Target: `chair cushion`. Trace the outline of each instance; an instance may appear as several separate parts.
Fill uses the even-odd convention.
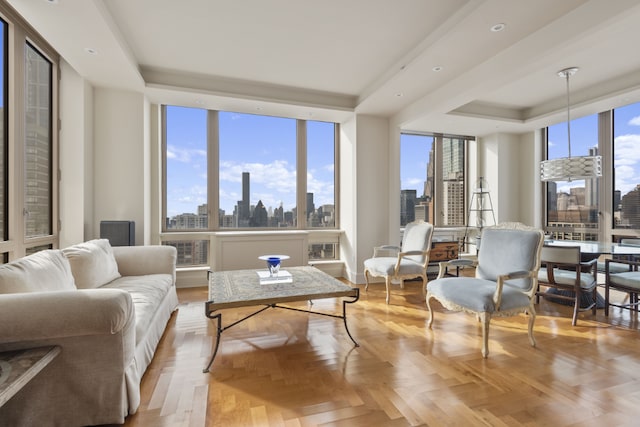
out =
[[[609,282],[612,286],[618,285],[633,289],[640,291],[640,271],[633,271],[629,272],[624,272],[615,274],[609,276]]]
[[[365,260],[364,264],[365,270],[368,270],[373,276],[390,276],[394,274],[394,269],[397,262],[397,257],[376,257]],[[424,273],[423,265],[406,258],[402,258],[399,270],[399,275],[412,275],[410,274],[420,275]]]
[[[63,249],[63,253],[69,260],[77,288],[82,289],[96,288],[108,283],[120,277],[116,261],[110,244],[107,239],[95,239]]]
[[[493,296],[496,289],[496,283],[492,281],[478,278],[460,277],[435,279],[427,284],[429,293],[446,307],[450,309],[463,310],[477,312],[487,312],[491,313],[495,312],[495,306],[493,300]],[[500,310],[505,311],[521,308],[525,308],[529,307],[529,298],[519,290],[508,286],[504,286]]]
[[[567,286],[573,286],[575,282],[576,278],[575,272],[566,270],[556,269],[553,270],[555,283]],[[588,273],[580,273],[580,285],[582,289],[589,290],[596,286],[596,281],[593,275]],[[548,283],[547,269],[543,267],[539,269],[538,278],[539,282],[543,285]]]
[[[609,265],[609,272],[613,274],[619,273],[622,272],[629,271],[629,265],[627,264],[620,263],[614,262],[610,262]],[[598,261],[597,264],[597,268],[598,272],[604,273],[605,271],[605,262]]]

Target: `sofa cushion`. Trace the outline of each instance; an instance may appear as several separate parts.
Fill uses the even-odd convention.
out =
[[[95,239],[63,249],[63,253],[68,259],[70,263],[73,276],[78,289],[87,289],[100,287],[120,277],[116,261],[110,244],[107,239]]]
[[[0,266],[0,294],[8,293],[54,291],[75,290],[76,287],[69,262],[61,250],[44,250],[9,263]]]
[[[168,291],[173,287],[173,278],[171,274],[150,274],[139,276],[124,276],[113,281],[102,288],[119,289],[127,291],[131,296],[135,308],[136,332],[136,346],[151,327],[151,323]]]

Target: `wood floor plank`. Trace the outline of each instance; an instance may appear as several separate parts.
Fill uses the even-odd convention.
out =
[[[526,315],[491,321],[488,359],[481,358],[481,326],[473,316],[446,311],[435,302],[433,330],[426,327],[428,317],[421,282],[408,282],[404,288],[392,287],[391,304],[386,305],[384,285],[372,284],[366,293],[362,286],[360,302],[347,306],[349,329],[361,347],[354,347],[340,319],[272,308],[224,332],[211,373],[201,373],[212,352],[215,327],[204,315],[205,288],[179,289],[180,307],[171,319],[141,386],[141,406],[136,414],[128,417],[124,426],[195,426],[281,426],[285,427],[320,426],[516,426],[633,425],[640,416],[640,355],[638,314],[613,308],[608,319],[600,309],[594,318],[590,312],[580,313],[577,327],[571,326],[571,308],[543,300],[535,307],[538,314],[535,327],[536,348],[529,346]],[[253,312],[252,307],[223,311],[223,323],[229,324]],[[312,309],[339,313],[342,304],[336,300],[318,300]],[[300,308],[308,308],[308,303],[295,303]]]

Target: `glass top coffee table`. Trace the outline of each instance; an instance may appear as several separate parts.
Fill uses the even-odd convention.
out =
[[[290,279],[283,279],[281,283],[273,283],[271,279],[268,284],[261,284],[258,272],[263,270],[241,270],[214,272],[208,271],[209,290],[208,300],[205,304],[205,316],[217,321],[217,330],[215,346],[210,360],[203,372],[208,372],[218,351],[222,332],[269,308],[281,308],[343,319],[346,331],[355,346],[359,346],[348,330],[346,314],[346,304],[356,302],[359,298],[359,289],[348,286],[337,279],[313,267],[305,266],[303,267],[289,267],[285,270],[292,275]],[[331,314],[280,305],[282,303],[328,298],[346,298],[352,299],[342,301],[342,314]],[[263,305],[264,307],[227,326],[222,327],[222,314],[219,310],[239,307],[254,306]]]

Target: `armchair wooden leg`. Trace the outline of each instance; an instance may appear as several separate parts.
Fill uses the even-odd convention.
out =
[[[482,333],[483,337],[482,348],[482,354],[483,358],[487,358],[489,353],[488,346],[488,340],[489,330],[490,318],[491,318],[490,314],[486,312],[481,312],[479,316],[482,323]]]
[[[426,303],[429,313],[429,314],[427,326],[430,330],[432,328],[432,324],[434,319],[434,314],[432,309],[430,305],[430,300],[432,297],[427,290]]]
[[[391,280],[389,276],[387,276],[385,281],[386,283],[386,304],[389,304],[390,300],[390,284]]]
[[[535,308],[534,308],[533,304],[531,304],[529,310],[528,334],[529,340],[532,347],[536,347],[536,342],[533,334],[533,330],[536,316]]]
[[[368,290],[369,282],[369,274],[368,270],[366,270],[364,271],[365,279],[365,291]]]

